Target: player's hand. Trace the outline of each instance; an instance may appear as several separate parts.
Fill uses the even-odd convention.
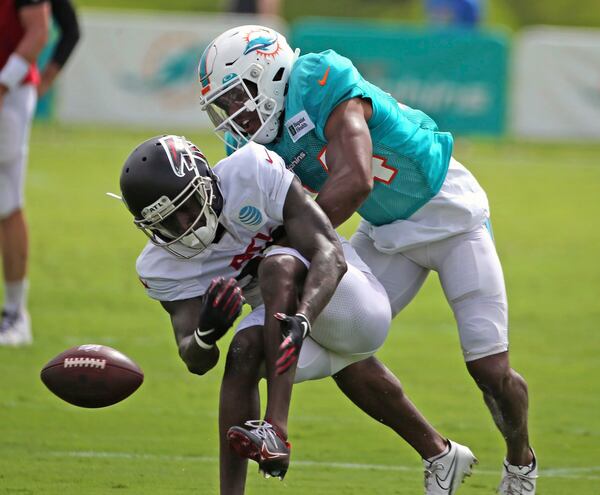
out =
[[[284,340],[279,347],[278,354],[278,358],[276,362],[276,374],[280,375],[286,372],[293,364],[297,362],[304,339],[310,334],[311,326],[306,316],[300,313],[292,316],[281,313],[277,313],[273,316],[282,322],[282,332],[284,336]]]
[[[232,278],[225,280],[222,276],[212,280],[211,284],[204,296],[200,316],[199,327],[196,331],[196,339],[199,339],[208,346],[212,346],[218,340],[223,336],[232,325],[241,312],[243,305],[245,301],[236,280]]]

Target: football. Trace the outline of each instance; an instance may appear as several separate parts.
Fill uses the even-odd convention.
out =
[[[63,352],[48,362],[41,371],[41,379],[48,389],[60,398],[74,405],[87,408],[96,408],[105,407],[116,403],[126,398],[139,388],[143,381],[144,375],[138,365],[122,353],[110,347],[102,345],[87,344],[74,347]]]

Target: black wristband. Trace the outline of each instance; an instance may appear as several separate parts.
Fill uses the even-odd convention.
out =
[[[310,322],[306,316],[304,314],[300,313],[296,313],[296,315],[295,316],[300,318],[303,319],[306,324],[306,327],[304,328],[304,332],[302,336],[303,340],[304,339],[311,333],[311,326]]]

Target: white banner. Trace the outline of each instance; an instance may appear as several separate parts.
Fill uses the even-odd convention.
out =
[[[519,136],[543,138],[600,139],[600,30],[544,27],[526,29],[520,36],[515,49],[515,76],[513,88],[512,128]]]
[[[205,47],[221,32],[238,25],[264,23],[285,34],[287,28],[279,18],[268,19],[245,15],[185,14],[177,15],[121,11],[83,11],[81,18],[83,40],[59,80],[57,100],[57,114],[60,121],[117,123],[162,126],[168,131],[168,126],[209,126],[208,118],[200,111],[198,102],[197,65]]]

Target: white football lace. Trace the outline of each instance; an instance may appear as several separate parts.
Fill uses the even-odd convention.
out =
[[[266,421],[262,420],[250,420],[245,422],[245,425],[251,428],[253,433],[260,438],[264,440],[269,440],[276,441],[278,437],[274,430],[272,425]]]
[[[530,477],[526,477],[528,476],[508,472],[502,482],[502,484],[500,488],[506,490],[503,492],[507,495],[522,495],[526,493],[532,493],[534,489],[534,484]]]
[[[434,462],[430,467],[425,469],[425,476],[424,478],[425,488],[430,488],[430,484],[432,483],[434,479],[433,475],[439,471],[444,471],[445,468],[443,464],[438,462]]]

